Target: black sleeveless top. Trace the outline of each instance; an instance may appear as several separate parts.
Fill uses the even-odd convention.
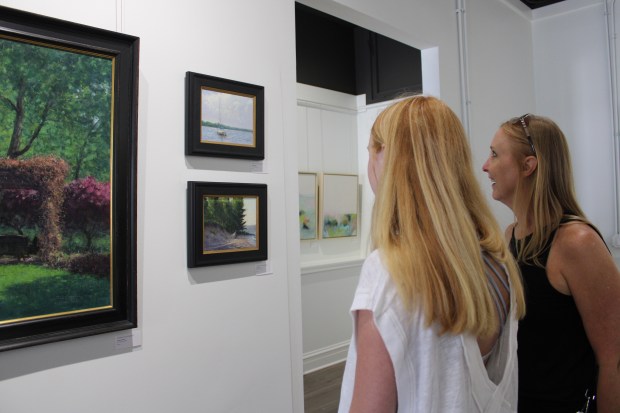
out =
[[[594,353],[585,332],[582,321],[573,298],[557,291],[549,283],[545,269],[519,262],[524,285],[526,306],[526,315],[519,323],[518,340],[519,397],[518,413],[574,413],[584,405],[586,389],[591,395],[596,389],[597,366]],[[552,233],[545,247],[540,261],[546,265],[553,238],[557,230]],[[510,246],[511,253],[517,258],[517,243],[513,231]],[[529,242],[530,236],[519,242]]]

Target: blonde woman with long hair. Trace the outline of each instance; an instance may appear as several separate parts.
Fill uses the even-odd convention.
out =
[[[490,156],[483,166],[492,182],[494,198],[512,209],[516,221],[507,228],[506,233],[512,252],[517,259],[524,280],[528,313],[519,325],[519,413],[573,413],[588,403],[584,395],[595,396],[599,413],[620,412],[620,273],[599,232],[587,219],[576,199],[568,144],[562,130],[549,118],[528,114],[503,122],[492,140]],[[589,411],[596,412],[594,404]]]
[[[517,384],[516,347],[517,320],[524,314],[523,293],[517,268],[474,175],[469,148],[464,130],[458,118],[446,104],[433,97],[415,96],[398,101],[381,112],[373,126],[369,142],[368,178],[375,195],[371,233],[374,250],[365,261],[351,309],[354,328],[341,391],[340,412],[489,412],[500,413],[516,411]]]

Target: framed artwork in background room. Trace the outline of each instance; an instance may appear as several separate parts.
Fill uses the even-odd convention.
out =
[[[139,38],[133,36],[82,25],[0,6],[0,180],[0,351],[137,327],[136,294],[136,204],[138,69]]]
[[[318,233],[318,177],[317,173],[299,172],[299,214],[300,240],[310,240],[317,239]]]
[[[254,184],[189,181],[187,190],[188,220],[188,268],[267,260],[267,228],[267,184]]]
[[[264,160],[264,87],[191,72],[187,72],[186,77],[186,155],[236,158]]]
[[[357,236],[359,207],[358,196],[358,176],[347,174],[330,174],[326,173],[322,175],[321,194],[322,238],[326,239],[329,238],[352,237]]]

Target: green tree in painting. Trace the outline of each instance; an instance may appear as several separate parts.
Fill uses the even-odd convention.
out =
[[[226,198],[220,197],[205,197],[203,208],[204,216],[208,218],[206,223],[219,226],[229,233],[240,233],[244,232],[246,228],[245,213],[243,198],[239,197]]]
[[[112,65],[110,59],[71,51],[56,49],[0,38],[0,154],[12,159],[43,155],[54,154],[66,160],[71,165],[70,180],[92,175],[102,182],[109,180]]]
[[[233,198],[233,201],[231,207],[232,210],[231,213],[234,218],[234,224],[236,228],[235,230],[243,233],[246,229],[245,212],[244,203],[242,198]]]

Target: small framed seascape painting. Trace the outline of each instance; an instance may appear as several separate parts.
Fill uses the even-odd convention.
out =
[[[321,193],[322,209],[321,207],[322,223],[321,232],[324,239],[330,238],[349,237],[353,237],[357,236],[359,207],[358,198],[358,176],[345,174],[323,174],[322,178]]]
[[[186,155],[254,159],[264,159],[264,88],[260,86],[191,72],[187,72],[186,77]]]
[[[189,181],[188,189],[188,268],[228,264],[243,262],[267,260],[267,184],[251,184]]]
[[[316,173],[311,173],[303,172],[299,174],[299,216],[300,240],[310,240],[317,239],[318,233],[318,177]]]

